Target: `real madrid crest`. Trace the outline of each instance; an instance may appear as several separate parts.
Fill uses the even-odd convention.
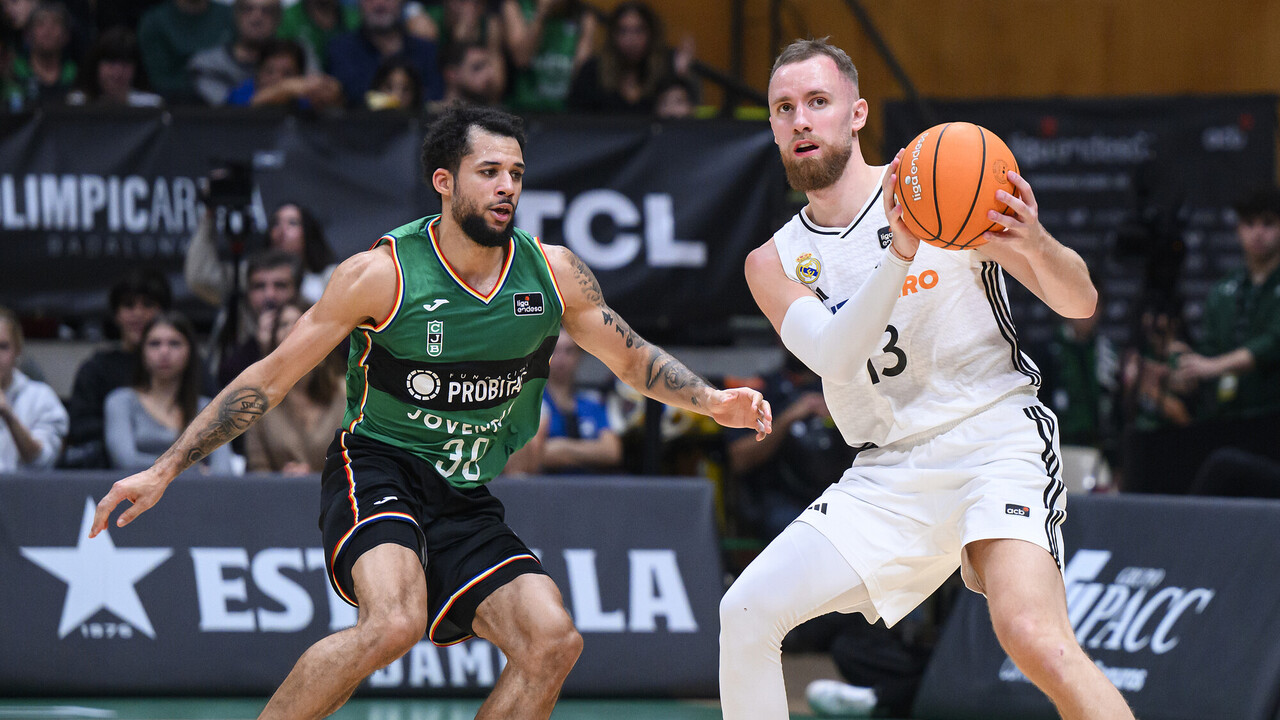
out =
[[[805,285],[810,285],[817,281],[821,273],[821,262],[810,253],[804,253],[797,258],[796,271],[796,275]]]

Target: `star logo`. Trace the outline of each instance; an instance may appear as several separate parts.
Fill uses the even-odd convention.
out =
[[[91,498],[87,498],[77,545],[73,547],[21,547],[21,552],[26,558],[66,583],[68,587],[58,631],[60,640],[104,608],[141,632],[154,639],[155,631],[133,586],[172,555],[171,548],[117,548],[106,530],[93,539],[88,538],[96,506]]]

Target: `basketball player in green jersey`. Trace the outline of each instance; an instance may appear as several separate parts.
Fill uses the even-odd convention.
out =
[[[478,636],[494,643],[509,660],[477,718],[547,718],[583,644],[557,589],[528,549],[503,522],[503,507],[483,486],[501,471],[508,456],[535,434],[548,360],[561,324],[581,347],[599,358],[624,381],[658,401],[708,415],[727,427],[755,428],[760,439],[771,430],[771,410],[758,392],[744,388],[717,390],[659,347],[646,342],[604,302],[599,284],[583,262],[563,246],[544,246],[512,225],[522,186],[524,136],[518,118],[487,108],[452,108],[431,125],[424,143],[423,164],[427,179],[442,198],[442,215],[420,219],[392,231],[338,267],[323,295],[276,351],[244,371],[203,411],[152,468],[116,482],[98,506],[91,535],[101,532],[120,501],[131,501],[116,522],[123,527],[156,503],[176,475],[249,427],[346,336],[352,339],[347,378],[348,407],[323,473],[321,522],[331,584],[342,598],[359,607],[357,624],[308,648],[266,706],[262,718],[319,718],[335,712],[368,674],[396,660],[426,635],[440,645]]]

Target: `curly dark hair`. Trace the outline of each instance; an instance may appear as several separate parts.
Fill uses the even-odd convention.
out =
[[[518,117],[503,111],[483,106],[456,105],[446,108],[428,127],[424,139],[421,158],[424,178],[429,184],[435,171],[442,168],[456,175],[460,167],[462,158],[471,152],[469,133],[472,126],[499,136],[515,138],[523,153],[526,142],[523,121]]]

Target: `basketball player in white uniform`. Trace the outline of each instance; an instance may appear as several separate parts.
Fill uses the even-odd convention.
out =
[[[858,94],[856,69],[844,52],[820,40],[794,42],[777,60],[769,84],[770,122],[793,188],[806,192],[809,205],[747,259],[746,276],[754,297],[790,351],[821,376],[827,404],[847,443],[862,448],[852,467],[748,566],[721,601],[721,699],[725,720],[788,718],[779,645],[791,627],[831,611],[860,612],[870,621],[899,622],[960,566],[967,586],[986,595],[1000,644],[1023,672],[1053,700],[1064,719],[1132,719],[1124,699],[1079,647],[1069,622],[1061,573],[1065,491],[1060,476],[1055,416],[1036,400],[1040,372],[1018,346],[1005,295],[1002,267],[1064,317],[1090,316],[1097,297],[1080,256],[1055,241],[1038,222],[1035,199],[1025,179],[1009,173],[1021,199],[999,195],[1010,207],[1007,215],[990,214],[1007,228],[976,250],[948,251],[921,243],[906,230],[891,194],[897,166],[871,167],[862,158],[857,134],[867,120],[867,104]]]

